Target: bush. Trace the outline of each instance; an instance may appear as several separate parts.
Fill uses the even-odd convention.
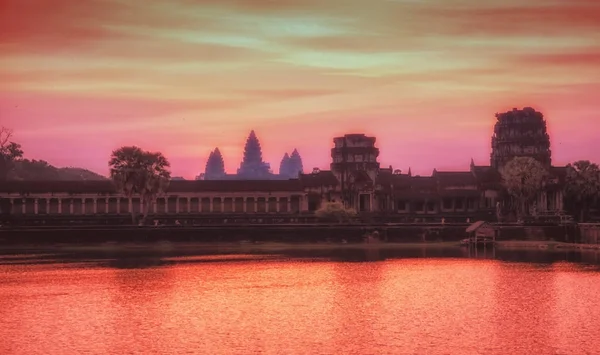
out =
[[[343,204],[339,202],[327,202],[320,207],[315,213],[317,217],[322,220],[335,221],[341,223],[350,221],[350,219],[356,215],[356,210],[349,208],[345,208]]]

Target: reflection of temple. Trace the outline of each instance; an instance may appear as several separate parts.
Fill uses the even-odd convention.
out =
[[[254,131],[251,131],[247,139],[244,149],[243,159],[236,174],[227,174],[225,169],[224,159],[218,147],[211,152],[206,164],[205,173],[198,176],[197,180],[284,180],[292,178],[297,178],[299,174],[303,172],[302,158],[296,149],[291,154],[285,153],[279,169],[279,174],[274,174],[271,169],[270,164],[263,161],[261,145]]]
[[[390,168],[381,168],[378,160],[379,150],[375,145],[375,138],[359,134],[351,134],[335,138],[331,154],[332,159],[329,171],[316,170],[307,174],[302,173],[302,163],[297,151],[283,157],[279,175],[272,174],[268,164],[263,162],[260,145],[253,131],[248,138],[240,167],[235,175],[225,174],[223,159],[218,149],[212,152],[207,163],[204,180],[192,181],[172,181],[166,193],[153,204],[150,211],[157,214],[232,213],[293,213],[314,211],[327,201],[339,201],[361,212],[376,212],[390,215],[436,220],[454,218],[475,218],[490,219],[495,217],[496,201],[503,201],[502,189],[498,170],[508,159],[518,156],[533,156],[548,167],[551,177],[537,201],[538,211],[554,213],[563,209],[562,189],[566,171],[565,167],[550,167],[549,141],[544,119],[532,109],[527,108],[498,115],[492,142],[491,166],[478,166],[472,160],[469,171],[455,172],[433,170],[432,176],[415,176]],[[5,199],[3,210],[19,214],[124,214],[142,209],[138,198],[129,199],[119,195],[109,181],[63,182],[25,182],[13,181],[0,185],[0,197]]]

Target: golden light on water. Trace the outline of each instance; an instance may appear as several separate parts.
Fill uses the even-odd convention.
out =
[[[0,352],[4,354],[53,354],[72,353],[117,354],[133,353],[158,354],[203,353],[210,354],[283,354],[372,354],[510,354],[549,353],[576,354],[593,353],[600,345],[600,337],[594,329],[600,320],[600,313],[595,306],[600,289],[600,274],[572,264],[545,265],[465,259],[406,259],[364,263],[269,259],[263,260],[223,260],[213,257],[207,261],[139,269],[120,269],[83,266],[57,267],[53,265],[0,265],[4,278],[0,288],[1,311],[4,326],[0,328]]]

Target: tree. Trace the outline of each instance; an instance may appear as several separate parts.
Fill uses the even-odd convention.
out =
[[[577,207],[580,217],[580,222],[583,222],[589,210],[590,205],[600,196],[600,170],[598,165],[586,160],[582,160],[567,165],[565,193],[568,200],[572,201]]]
[[[164,193],[168,186],[170,178],[169,163],[167,159],[159,152],[152,152],[144,151],[140,148],[135,146],[129,146],[127,147],[122,147],[112,152],[111,158],[109,162],[110,172],[110,176],[119,191],[131,199],[134,195],[139,197],[143,205],[142,218],[143,223],[148,215],[150,205],[155,201],[158,194]],[[132,209],[132,220],[135,224],[135,214]]]
[[[21,160],[23,156],[23,152],[21,148],[21,145],[11,141],[13,133],[10,129],[0,126],[0,181],[7,180],[9,173],[13,170],[15,162]]]
[[[336,221],[340,223],[347,222],[353,217],[356,216],[356,211],[351,208],[345,208],[343,204],[339,202],[327,202],[316,211],[315,213],[318,218],[323,220]]]
[[[502,182],[508,193],[512,199],[512,206],[519,218],[522,217],[528,213],[528,203],[533,202],[542,188],[548,173],[542,164],[533,158],[529,157],[516,157],[506,163],[500,172],[502,177]]]

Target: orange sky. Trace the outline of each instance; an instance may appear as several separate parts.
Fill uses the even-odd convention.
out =
[[[110,150],[126,144],[163,152],[171,161],[173,174],[191,178],[203,170],[209,151],[217,146],[222,150],[229,173],[238,167],[247,133],[255,128],[263,147],[264,157],[276,170],[284,153],[299,148],[306,170],[328,167],[333,135],[362,132],[376,136],[383,164],[425,175],[437,170],[466,169],[472,156],[477,164],[488,164],[494,112],[530,105],[544,113],[549,122],[555,164],[565,164],[576,159],[600,160],[597,123],[600,89],[600,0],[371,0],[0,0],[0,125],[13,128],[28,157],[46,160],[55,165],[84,167],[106,175]]]

